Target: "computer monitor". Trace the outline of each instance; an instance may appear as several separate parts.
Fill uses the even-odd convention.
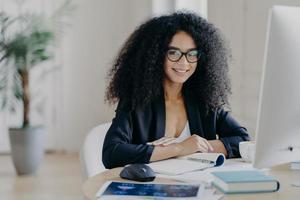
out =
[[[298,160],[300,160],[300,7],[275,6],[270,10],[265,49],[264,62],[261,85],[256,132],[256,146],[254,163],[254,167],[259,168],[263,168]]]

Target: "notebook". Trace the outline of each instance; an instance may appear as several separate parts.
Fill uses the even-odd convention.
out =
[[[228,194],[233,193],[246,193],[267,192],[274,192],[279,190],[280,184],[279,182],[272,177],[268,175],[266,175],[261,172],[257,170],[246,170],[242,171],[225,171],[211,172],[214,176],[213,185],[214,185],[223,192]]]
[[[168,175],[178,175],[194,171],[201,170],[217,166],[220,166],[224,164],[225,158],[224,154],[220,153],[196,153],[187,156],[177,157],[165,160],[153,162],[149,164],[148,164],[156,173]]]

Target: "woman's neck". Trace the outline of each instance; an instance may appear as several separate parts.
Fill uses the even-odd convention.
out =
[[[164,92],[165,100],[167,101],[171,100],[172,102],[172,100],[176,101],[177,100],[181,100],[183,98],[182,91],[183,84],[174,83],[170,83],[166,81],[164,81],[163,88],[164,88]]]

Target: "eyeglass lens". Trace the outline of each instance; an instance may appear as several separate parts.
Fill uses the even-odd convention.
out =
[[[200,54],[198,50],[191,50],[185,53],[184,53],[177,49],[169,49],[167,52],[167,56],[170,61],[176,62],[180,60],[183,55],[185,56],[188,62],[192,63],[197,62],[200,56]]]

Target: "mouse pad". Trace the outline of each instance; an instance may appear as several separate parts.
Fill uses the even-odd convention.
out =
[[[114,196],[120,196],[118,195],[127,196],[136,196],[145,197],[149,196],[154,197],[182,197],[180,198],[186,197],[184,198],[191,197],[197,197],[199,194],[199,190],[200,192],[201,185],[181,184],[152,184],[136,183],[114,182],[106,182],[101,189],[97,192],[96,197],[107,196],[105,195]]]

